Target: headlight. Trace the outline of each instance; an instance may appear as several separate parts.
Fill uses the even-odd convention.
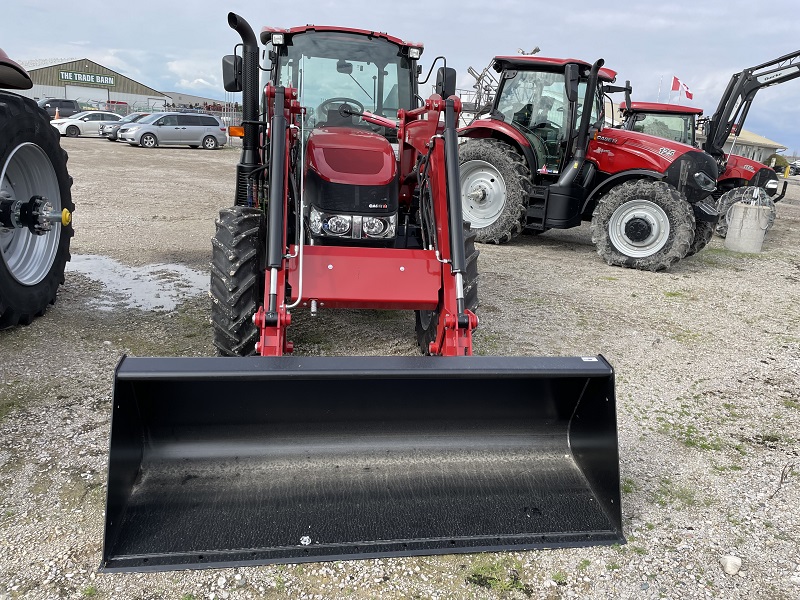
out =
[[[327,219],[327,222],[323,226],[327,231],[335,235],[344,235],[350,230],[351,224],[351,216],[333,215]]]
[[[414,59],[419,59],[421,55],[421,49],[417,47],[410,47],[409,50],[409,58]]]
[[[778,186],[778,181],[776,180],[770,180],[764,185],[765,189],[770,190],[774,189],[777,190]]]
[[[712,192],[716,189],[716,181],[714,180],[705,173],[701,171],[694,174],[695,181],[699,187],[705,191]]]
[[[318,235],[322,232],[322,216],[316,209],[312,207],[310,211],[309,220],[309,226],[313,234]]]
[[[325,213],[312,206],[309,211],[308,220],[309,229],[313,235],[318,235],[354,239],[371,239],[376,240],[393,238],[396,234],[397,215],[381,216],[342,215]]]
[[[370,236],[377,236],[383,233],[386,228],[386,223],[382,219],[375,217],[365,217],[362,225],[364,233]]]
[[[139,127],[133,126],[135,127],[128,128],[126,131],[126,133],[131,133],[135,132],[141,128]]]
[[[280,45],[284,44],[284,34],[282,33],[272,33],[271,39],[271,43],[276,46],[276,45]]]

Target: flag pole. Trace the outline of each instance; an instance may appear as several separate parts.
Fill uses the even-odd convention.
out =
[[[657,102],[660,102],[660,95],[663,79],[663,73],[660,77],[658,92],[657,98]]]

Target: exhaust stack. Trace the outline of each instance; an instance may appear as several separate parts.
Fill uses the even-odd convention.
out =
[[[247,205],[248,176],[260,165],[257,151],[259,138],[257,122],[259,115],[259,102],[258,93],[259,71],[258,55],[259,49],[256,37],[249,23],[239,15],[232,12],[228,14],[228,25],[241,36],[243,46],[242,57],[242,105],[244,130],[243,147],[240,162],[237,166],[236,195],[236,204]]]

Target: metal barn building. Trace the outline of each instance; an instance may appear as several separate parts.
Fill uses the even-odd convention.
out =
[[[60,98],[76,100],[83,106],[104,109],[127,106],[128,111],[163,108],[164,104],[171,101],[169,97],[156,90],[118,73],[93,61],[85,59],[65,59],[20,61],[21,65],[28,71],[34,84],[31,89],[16,91],[22,95],[33,98]]]

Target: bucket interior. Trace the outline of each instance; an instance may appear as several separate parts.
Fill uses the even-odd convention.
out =
[[[622,542],[616,426],[612,369],[601,359],[588,367],[578,359],[541,359],[455,358],[285,358],[273,359],[163,359],[154,370],[149,359],[123,359],[115,380],[106,531],[103,570],[143,570],[563,546]]]

